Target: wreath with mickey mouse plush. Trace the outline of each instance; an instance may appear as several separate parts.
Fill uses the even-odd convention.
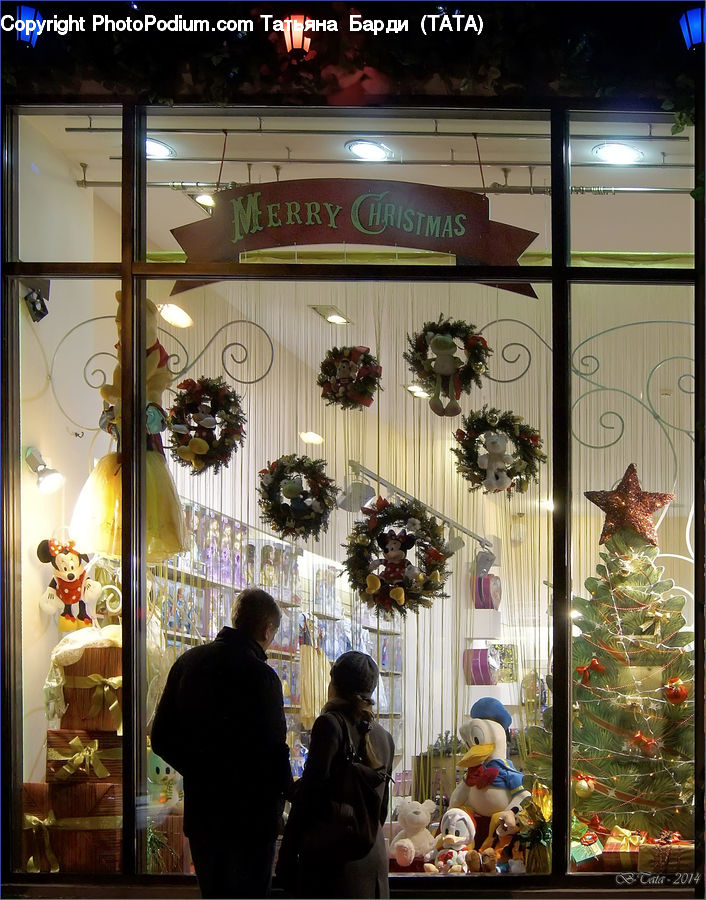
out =
[[[458,401],[462,393],[470,393],[472,385],[482,386],[481,377],[487,370],[487,361],[492,352],[483,336],[477,333],[474,326],[460,320],[445,319],[440,315],[438,321],[424,323],[421,330],[412,336],[407,336],[409,347],[403,354],[416,380],[430,396],[429,404],[432,411],[441,416],[458,415],[461,410]],[[459,349],[457,342],[461,344],[466,361],[455,355]],[[449,400],[445,407],[440,397],[441,393]]]
[[[263,512],[262,517],[280,537],[319,539],[320,534],[328,528],[329,515],[336,505],[336,496],[339,490],[332,479],[325,475],[325,461],[312,459],[306,456],[284,455],[259,471],[258,502]]]
[[[365,518],[355,524],[347,539],[347,553],[344,563],[350,583],[367,605],[389,615],[396,612],[404,616],[410,610],[416,613],[423,607],[430,607],[434,598],[445,597],[444,587],[448,574],[445,561],[454,553],[444,539],[444,526],[431,517],[423,505],[415,500],[392,503],[380,496],[361,510]],[[417,566],[406,559],[406,551],[416,544]],[[373,551],[377,546],[383,553],[382,559],[374,558]],[[379,575],[374,572],[382,566],[382,570]]]
[[[451,452],[456,456],[456,468],[463,478],[471,483],[470,492],[483,487],[490,493],[515,490],[520,493],[526,492],[531,481],[538,482],[539,463],[546,463],[547,456],[542,450],[542,440],[538,431],[524,422],[522,418],[511,411],[502,412],[498,409],[484,406],[482,410],[472,412],[462,419],[462,427],[454,435],[460,446],[451,448]],[[514,447],[512,454],[505,453],[508,439]]]
[[[373,402],[375,393],[380,387],[382,368],[375,357],[370,354],[368,346],[336,347],[328,351],[320,367],[317,383],[322,389],[322,396],[329,405],[336,404],[345,409],[360,409],[370,406]]]
[[[197,380],[187,379],[178,384],[179,392],[176,396],[169,414],[170,448],[172,457],[181,465],[192,469],[192,474],[198,474],[210,469],[217,473],[221,466],[228,466],[231,456],[244,442],[245,435],[244,428],[246,419],[242,409],[240,397],[230,389],[222,378],[213,379],[202,377]]]

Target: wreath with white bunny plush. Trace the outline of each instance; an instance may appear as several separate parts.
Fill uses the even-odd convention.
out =
[[[472,412],[462,419],[462,427],[453,433],[460,446],[450,448],[456,458],[456,467],[459,474],[471,484],[470,492],[484,487],[487,493],[512,492],[524,493],[528,490],[530,483],[538,481],[539,464],[546,462],[547,456],[542,450],[542,439],[540,433],[511,411],[503,412],[496,408],[484,406],[482,410]],[[508,454],[508,440],[513,451]]]
[[[262,518],[281,537],[319,539],[320,533],[327,531],[329,516],[336,505],[336,497],[339,491],[334,480],[325,475],[325,461],[289,454],[271,462],[259,472],[258,502],[262,510]]]

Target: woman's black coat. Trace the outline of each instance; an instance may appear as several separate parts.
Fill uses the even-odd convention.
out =
[[[293,808],[284,833],[277,870],[278,882],[284,889],[286,896],[294,895],[305,898],[389,898],[388,863],[382,830],[379,826],[376,843],[364,858],[348,862],[337,859],[308,859],[300,853],[306,834],[326,827],[321,819],[323,798],[328,795],[331,784],[337,780],[345,759],[345,752],[350,739],[344,734],[339,716],[326,711],[314,722],[306,765],[301,780],[295,784]],[[369,735],[378,759],[389,777],[393,765],[394,743],[389,733],[375,722]],[[389,781],[387,777],[378,788],[381,801],[380,826],[384,824],[388,813]],[[346,717],[349,734],[357,735],[356,723],[344,706],[335,710]]]

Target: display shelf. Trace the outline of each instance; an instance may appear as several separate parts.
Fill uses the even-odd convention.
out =
[[[501,682],[501,683],[486,685],[479,684],[466,686],[466,690],[470,692],[471,703],[485,696],[493,697],[497,699],[506,706],[520,706],[520,686],[518,682]]]
[[[380,670],[380,676],[401,676],[404,674],[400,671],[392,670]]]
[[[172,566],[165,566],[161,569],[163,574],[168,580],[188,585],[190,587],[207,588],[211,588],[223,590],[235,590],[239,591],[244,588],[244,584],[225,583],[212,580],[203,575],[184,569]]]
[[[186,644],[194,646],[207,642],[207,639],[199,635],[166,629],[163,633],[166,639],[176,641],[182,644]]]
[[[402,718],[402,712],[381,712],[377,713],[377,717],[382,719],[383,718]]]
[[[273,649],[269,649],[266,651],[268,657],[272,657],[292,659],[298,659],[299,655],[298,651],[277,650]]]
[[[326,613],[317,612],[313,612],[313,617],[326,620],[333,621],[343,621],[343,615],[334,615]]]
[[[381,634],[389,635],[402,636],[402,632],[395,629],[391,627],[381,627],[365,624],[361,627],[369,631],[374,632]]]

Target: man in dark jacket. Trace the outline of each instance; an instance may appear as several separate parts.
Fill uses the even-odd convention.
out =
[[[188,839],[203,898],[265,898],[269,893],[276,839],[285,799],[292,784],[281,681],[268,663],[266,653],[280,624],[281,612],[275,600],[265,592],[251,587],[239,595],[231,616],[233,627],[223,627],[213,642],[187,650],[173,665],[152,726],[151,743],[155,752],[182,774],[184,781],[184,831]]]

